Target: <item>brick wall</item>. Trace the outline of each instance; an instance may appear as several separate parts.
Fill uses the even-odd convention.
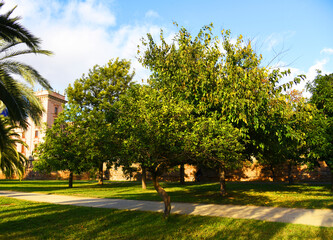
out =
[[[230,181],[272,181],[272,173],[268,167],[253,163],[254,164],[249,164],[241,169],[231,171],[227,171],[226,178]],[[320,166],[311,171],[304,165],[300,166],[294,166],[292,169],[292,173],[295,181],[306,181],[331,182],[331,174],[328,167],[324,162],[320,162]],[[104,178],[115,181],[125,181],[132,180],[134,181],[141,180],[141,170],[139,166],[133,166],[139,171],[133,172],[132,177],[126,176],[123,172],[121,167],[118,168],[104,169]],[[42,174],[32,170],[33,169],[28,169],[23,179],[47,179],[51,180],[60,179],[68,179],[69,173],[68,171],[63,171],[53,172],[49,174]],[[201,181],[218,181],[218,173],[215,169],[201,168],[202,174],[200,178]],[[179,181],[179,167],[175,167],[174,169],[162,175],[160,180],[165,181]],[[195,181],[195,175],[197,171],[197,167],[190,165],[185,165],[185,181]],[[278,181],[287,181],[288,166],[286,165],[276,168],[275,169],[276,177]],[[75,179],[81,179],[83,180],[94,179],[96,174],[89,173],[85,173],[80,175],[75,175]],[[0,171],[0,179],[5,179],[5,177]],[[147,173],[147,180],[151,180],[149,173]],[[13,180],[18,177],[12,176]]]

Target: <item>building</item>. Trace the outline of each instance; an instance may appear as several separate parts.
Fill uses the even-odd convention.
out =
[[[40,101],[45,111],[42,116],[41,123],[40,125],[36,125],[29,117],[28,123],[29,121],[29,126],[24,132],[23,129],[18,129],[17,131],[20,135],[23,141],[27,144],[27,148],[19,143],[17,146],[17,150],[26,156],[27,159],[29,160],[28,167],[30,167],[33,160],[33,154],[36,148],[41,141],[43,141],[43,137],[45,136],[45,127],[51,127],[55,119],[59,113],[63,110],[63,106],[67,101],[65,100],[65,96],[55,92],[46,90],[44,90],[35,92],[35,94]]]

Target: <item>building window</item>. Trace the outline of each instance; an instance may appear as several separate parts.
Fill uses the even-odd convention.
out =
[[[38,138],[38,130],[36,130],[35,133],[35,138]]]
[[[56,106],[54,111],[57,116],[58,113],[58,106],[57,108]]]

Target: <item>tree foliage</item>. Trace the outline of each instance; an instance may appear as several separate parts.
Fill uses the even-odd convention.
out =
[[[130,62],[126,60],[121,60],[117,59],[108,62],[105,66],[94,66],[89,72],[87,76],[83,75],[81,79],[77,79],[72,86],[70,84],[66,91],[69,103],[78,107],[83,118],[88,127],[84,136],[80,136],[88,143],[87,155],[95,168],[99,170],[99,175],[100,183],[103,184],[103,164],[107,162],[111,164],[117,155],[117,139],[115,133],[115,125],[112,111],[114,103],[118,101],[121,94],[123,94],[132,83],[132,79],[134,75],[130,68]]]
[[[193,125],[190,130],[191,132],[185,136],[186,142],[189,149],[188,152],[194,155],[197,164],[207,166],[211,168],[218,169],[220,182],[220,192],[222,196],[227,195],[225,183],[226,173],[227,169],[234,169],[242,166],[242,153],[245,147],[240,143],[241,135],[240,130],[223,120],[219,119],[215,116],[209,117],[199,117],[193,120]]]
[[[312,128],[308,135],[308,140],[311,150],[309,154],[310,159],[314,161],[320,160],[321,161],[325,161],[330,169],[332,177],[332,192],[333,190],[333,74],[326,75],[322,75],[319,71],[318,74],[312,83],[307,83],[307,88],[312,94],[309,102],[315,105],[318,111],[315,112],[314,117],[311,124]]]
[[[15,132],[15,127],[12,126],[10,120],[0,114],[0,170],[4,173],[6,177],[10,177],[15,174],[21,178],[24,173],[24,167],[26,160],[24,155],[17,151],[16,145],[19,144],[26,145],[20,138],[19,134]]]
[[[129,168],[134,163],[138,163],[149,171],[152,176],[155,189],[161,196],[165,204],[165,209],[164,213],[167,218],[170,212],[170,199],[166,192],[158,183],[158,177],[167,170],[172,167],[179,165],[182,158],[186,155],[184,137],[187,133],[192,108],[186,103],[173,98],[167,98],[159,91],[148,86],[144,86],[134,85],[121,99],[117,104],[117,108],[119,112],[118,119],[118,134],[123,141],[122,152],[121,156],[119,160],[119,164]]]
[[[275,120],[280,120],[279,113],[286,103],[281,90],[285,90],[305,77],[299,75],[295,80],[279,86],[279,80],[290,73],[290,71],[281,72],[277,70],[273,70],[261,66],[262,57],[253,51],[250,41],[246,42],[240,34],[235,43],[231,39],[231,34],[229,30],[222,30],[220,38],[213,35],[213,24],[202,27],[197,36],[193,36],[185,28],[181,27],[171,43],[166,42],[162,30],[159,41],[154,39],[149,33],[143,41],[143,50],[139,49],[139,61],[152,72],[149,82],[152,87],[162,92],[165,96],[178,98],[194,107],[193,116],[198,122],[194,124],[200,126],[201,117],[207,121],[207,119],[214,119],[209,127],[220,127],[221,124],[236,134],[227,149],[240,149],[239,144],[243,144],[243,155],[251,156],[259,156],[281,147],[282,135],[291,134],[287,131],[283,131],[275,124]],[[227,138],[228,134],[216,129],[209,132],[214,134],[207,144],[220,134],[217,139]],[[241,166],[241,161],[245,158],[241,157],[237,161]],[[232,156],[232,150],[226,156]],[[270,142],[272,135],[275,142]],[[211,150],[212,155],[217,153]],[[276,117],[274,121],[271,117]],[[231,157],[230,162],[234,161]]]
[[[72,187],[73,179],[73,174],[79,174],[90,169],[91,165],[87,159],[87,150],[88,148],[87,143],[84,138],[88,126],[82,120],[79,109],[73,105],[69,105],[59,115],[55,120],[51,128],[46,129],[46,135],[43,142],[38,146],[36,155],[38,160],[35,164],[34,168],[39,171],[44,171],[48,172],[62,170],[66,170],[70,172],[69,181],[69,187]]]

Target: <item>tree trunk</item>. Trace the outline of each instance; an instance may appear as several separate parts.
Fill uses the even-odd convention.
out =
[[[288,181],[289,185],[295,184],[294,183],[294,181],[292,173],[292,169],[293,165],[291,161],[288,163]]]
[[[331,191],[333,194],[333,173],[331,169]]]
[[[98,184],[103,185],[103,163],[104,162],[100,163],[99,168],[99,180]]]
[[[272,173],[273,182],[276,182],[276,177],[275,172],[273,166],[274,165],[270,165],[270,169]]]
[[[142,189],[146,189],[147,188],[146,185],[146,167],[142,166],[141,165],[142,171]]]
[[[333,194],[333,173],[331,169],[331,191]]]
[[[164,218],[167,218],[170,214],[171,209],[170,198],[166,192],[159,184],[157,180],[157,178],[156,174],[152,174],[153,176],[153,181],[154,187],[155,189],[163,200],[165,206],[164,213]]]
[[[225,170],[224,166],[221,166],[219,169],[220,186],[220,192],[221,196],[226,196],[227,194],[226,189],[225,174]]]
[[[326,162],[327,165],[330,171],[331,175],[331,191],[333,194],[333,167],[330,166],[332,165],[330,165]]]
[[[185,173],[184,164],[181,164],[180,167],[180,184],[184,185],[183,184],[185,183],[185,178],[184,180],[185,176]]]
[[[74,172],[70,171],[69,178],[69,183],[68,187],[71,188],[73,187],[73,173]]]

